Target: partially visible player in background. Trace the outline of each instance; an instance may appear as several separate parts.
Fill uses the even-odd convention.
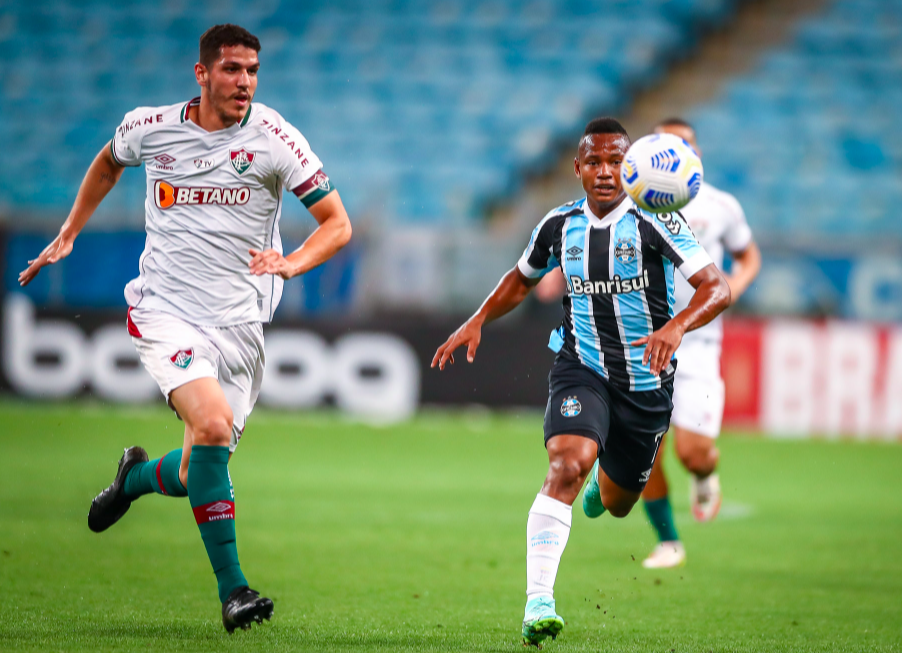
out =
[[[719,316],[705,326],[685,334],[677,354],[679,362],[675,378],[672,419],[676,453],[683,465],[693,476],[691,487],[692,512],[696,520],[703,522],[714,519],[721,505],[721,489],[716,467],[720,455],[714,443],[720,432],[725,400],[724,384],[720,374],[722,320]],[[734,260],[731,274],[725,276],[730,287],[733,303],[741,296],[758,274],[761,266],[761,257],[740,205],[733,196],[703,182],[696,198],[681,211],[696,237],[718,267],[722,269],[726,250]],[[686,554],[675,527],[663,465],[663,456],[658,455],[642,496],[647,514],[658,535],[659,543],[643,563],[645,568],[665,568],[684,564]],[[654,132],[674,134],[687,141],[700,154],[694,128],[681,118],[671,118],[658,123]],[[680,275],[675,275],[675,312],[683,311],[695,291]]]
[[[253,101],[257,84],[259,40],[242,27],[228,24],[211,27],[200,39],[199,60],[194,69],[201,96],[178,104],[138,108],[130,112],[90,166],[61,232],[18,278],[26,286],[43,268],[68,256],[80,231],[127,167],[144,166],[147,180],[146,247],[139,262],[139,276],[124,289],[129,309],[126,324],[142,362],[185,427],[183,445],[152,461],[138,445],[125,449],[113,483],[93,500],[88,515],[89,529],[100,533],[115,524],[138,498],[151,493],[188,499],[217,582],[224,626],[229,633],[271,617],[274,603],[249,587],[238,560],[235,521],[235,498],[228,466],[260,391],[265,365],[263,324],[270,321],[281,297],[283,280],[305,273],[332,257],[351,237],[351,225],[342,202],[303,135],[272,109]],[[299,249],[283,257],[279,226],[283,191],[293,191],[319,224]],[[170,604],[176,605],[182,596],[173,588]],[[156,577],[167,571],[148,569],[144,574]]]

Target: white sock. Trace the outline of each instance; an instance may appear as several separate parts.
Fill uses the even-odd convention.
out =
[[[569,538],[572,519],[572,506],[542,494],[538,494],[529,512],[527,524],[527,600],[540,596],[553,597],[553,588],[561,557]]]

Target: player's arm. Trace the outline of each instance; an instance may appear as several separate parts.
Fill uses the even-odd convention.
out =
[[[751,241],[746,248],[739,252],[732,252],[734,266],[731,274],[726,276],[726,280],[730,287],[733,304],[747,289],[760,272],[762,259],[760,250],[755,242]]]
[[[352,234],[352,226],[338,192],[334,190],[308,208],[319,226],[297,250],[285,257],[273,249],[262,251],[251,249],[249,254],[253,257],[249,265],[251,272],[258,276],[265,274],[276,274],[286,279],[303,274],[330,259],[349,242]]]
[[[55,263],[69,255],[73,248],[74,241],[101,202],[120,179],[124,167],[114,160],[109,142],[94,159],[82,182],[70,213],[62,227],[58,236],[44,249],[36,259],[28,261],[29,266],[19,274],[19,284],[24,286],[31,282],[44,266]]]
[[[691,276],[688,281],[696,290],[687,307],[671,319],[660,329],[647,336],[632,342],[632,346],[646,345],[642,363],[649,365],[652,373],[656,376],[665,368],[678,348],[685,333],[699,328],[707,324],[730,305],[730,287],[723,275],[712,262]]]
[[[453,351],[462,346],[467,346],[467,361],[472,363],[481,340],[481,332],[482,326],[503,316],[518,306],[541,279],[526,277],[517,266],[505,274],[477,311],[439,347],[431,363],[431,367],[438,366],[441,371],[448,362],[454,363]]]

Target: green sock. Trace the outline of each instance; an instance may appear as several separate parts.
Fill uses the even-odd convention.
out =
[[[234,495],[228,471],[229,450],[228,446],[208,446],[194,445],[191,450],[188,472],[189,500],[217,580],[220,601],[224,602],[233,590],[248,584],[240,568],[237,551],[235,525]]]
[[[678,541],[679,537],[675,528],[672,510],[669,502],[669,498],[666,496],[660,499],[651,501],[645,501],[644,506],[649,519],[651,523],[658,535],[659,541],[663,542],[668,541]]]
[[[177,449],[170,452],[161,458],[135,465],[129,472],[125,480],[124,487],[125,494],[131,499],[135,499],[146,494],[154,493],[176,497],[184,497],[189,494],[179,479],[179,469],[181,461],[182,449]]]

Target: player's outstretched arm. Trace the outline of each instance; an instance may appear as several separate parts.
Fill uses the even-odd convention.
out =
[[[352,234],[352,225],[337,191],[333,191],[308,209],[319,224],[318,228],[313,232],[299,248],[286,257],[273,249],[262,251],[251,249],[250,253],[253,258],[249,264],[251,273],[259,276],[266,274],[276,274],[286,279],[303,274],[328,260],[349,242]]]
[[[505,315],[521,303],[539,280],[526,277],[517,267],[515,267],[504,275],[496,287],[483,303],[477,312],[450,336],[438,349],[431,363],[432,368],[438,366],[441,371],[448,362],[454,363],[453,351],[462,346],[467,346],[467,361],[472,363],[481,340],[481,329],[483,325]]]
[[[647,345],[643,357],[643,363],[649,365],[652,373],[656,376],[665,368],[678,348],[685,333],[703,326],[712,320],[730,305],[730,287],[723,275],[714,264],[709,264],[688,279],[689,283],[695,288],[695,292],[687,307],[670,320],[660,329],[647,336],[632,342],[632,346]]]
[[[740,252],[731,253],[734,265],[733,272],[725,278],[730,286],[732,301],[734,304],[755,279],[760,271],[762,262],[760,250],[755,242],[751,241],[747,247]]]
[[[109,142],[94,159],[82,182],[69,216],[61,228],[58,236],[44,249],[36,259],[30,260],[28,268],[19,274],[19,284],[24,286],[31,282],[44,266],[55,263],[71,253],[75,239],[101,202],[120,179],[124,167],[114,161]]]

